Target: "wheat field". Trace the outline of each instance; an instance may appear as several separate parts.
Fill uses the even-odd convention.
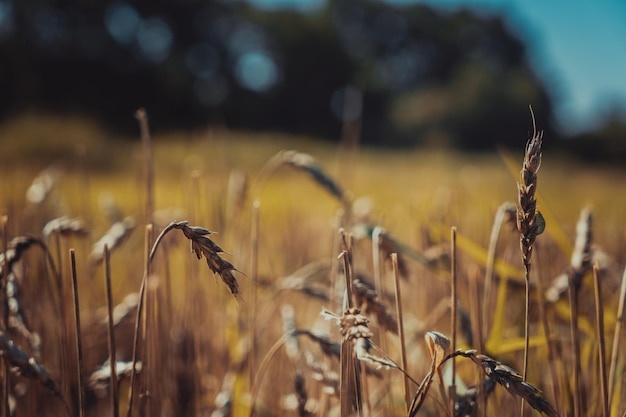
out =
[[[149,131],[146,122],[135,138],[120,138],[90,120],[29,114],[0,125],[0,212],[2,216],[2,323],[0,337],[2,415],[27,416],[441,416],[557,415],[562,416],[622,416],[626,412],[621,327],[626,257],[626,184],[622,167],[590,166],[546,150],[535,176],[522,176],[525,146],[533,132],[510,132],[519,139],[519,147],[490,154],[460,154],[438,149],[394,151],[320,142],[306,137],[215,129],[190,133]]]

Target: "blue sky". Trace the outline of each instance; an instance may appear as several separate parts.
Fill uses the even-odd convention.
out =
[[[619,104],[626,111],[626,0],[571,1],[559,0],[386,0],[391,4],[408,4],[421,3],[452,10],[459,7],[470,7],[490,13],[503,13],[513,30],[526,40],[534,67],[543,78],[554,100],[558,125],[567,133],[574,133],[592,128],[601,122],[604,115],[612,108]],[[326,0],[249,0],[253,3],[271,8],[282,7],[294,7],[303,11],[314,9],[324,4]]]

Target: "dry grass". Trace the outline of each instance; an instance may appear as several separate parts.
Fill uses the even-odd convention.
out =
[[[499,157],[361,151],[349,181],[335,174],[343,164],[334,147],[314,145],[301,138],[272,137],[262,144],[255,136],[214,131],[168,143],[155,134],[152,144],[155,227],[164,231],[154,241],[141,235],[147,193],[141,146],[120,142],[111,166],[104,162],[97,139],[85,143],[85,159],[97,150],[98,169],[83,171],[74,154],[56,162],[53,182],[35,181],[44,198],[36,201],[26,197],[34,178],[50,175],[45,163],[28,168],[4,163],[0,168],[0,209],[7,217],[1,279],[15,284],[13,298],[29,331],[40,334],[41,353],[14,327],[2,332],[0,349],[12,372],[6,373],[15,416],[112,416],[110,373],[117,370],[120,412],[127,412],[134,351],[136,376],[133,415],[258,416],[327,416],[354,413],[365,415],[512,415],[520,410],[510,394],[527,402],[526,417],[536,410],[547,415],[572,415],[576,406],[584,416],[603,416],[603,401],[613,417],[626,411],[623,356],[619,351],[624,301],[619,292],[625,259],[626,186],[620,174],[563,166],[556,157],[544,159],[541,194],[536,189],[539,147],[529,143],[519,190],[519,231],[506,220],[516,183]],[[525,277],[532,255],[533,277],[529,289],[548,288],[553,277],[580,268],[573,286],[579,288],[577,301],[569,306],[562,287],[539,314],[540,298],[528,297],[531,312],[525,320]],[[67,251],[74,248],[83,354],[81,380],[77,378],[78,360],[74,322],[64,310],[73,304]],[[445,334],[451,335],[450,225],[456,226],[457,351],[448,355]],[[601,372],[598,331],[615,340],[606,350],[611,372]],[[592,295],[590,260],[598,261],[602,286],[598,286],[599,311]],[[526,341],[530,352],[526,382],[515,369],[523,368]],[[455,392],[449,393],[451,362],[456,357]],[[109,324],[111,320],[116,359],[110,364]],[[569,340],[570,322],[575,326],[580,353]],[[405,410],[405,376],[414,402]],[[548,223],[541,239],[533,240],[541,230],[538,209]],[[319,318],[321,309],[339,323],[338,328]],[[209,266],[204,268],[189,256],[189,246]],[[394,302],[394,286],[401,285],[402,306]],[[85,382],[84,406],[79,406],[79,381]],[[397,332],[401,315],[406,342],[399,342]],[[98,284],[103,274],[110,274],[111,288]],[[105,244],[111,249],[110,262],[101,262]],[[579,363],[590,364],[579,371],[575,387],[573,375]],[[398,255],[396,284],[391,256]],[[486,292],[482,305],[470,297]],[[589,212],[579,210],[592,203],[593,225]],[[101,308],[114,305],[109,318]],[[181,217],[209,227],[192,226]],[[17,137],[18,130],[0,130]],[[298,146],[301,152],[280,151]],[[46,250],[31,250],[41,243]]]

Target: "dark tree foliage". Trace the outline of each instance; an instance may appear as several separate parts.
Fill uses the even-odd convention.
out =
[[[135,133],[134,111],[139,107],[147,107],[155,128],[192,128],[214,123],[236,128],[278,130],[315,135],[339,141],[343,123],[359,121],[362,142],[379,145],[400,146],[422,143],[440,143],[470,149],[486,149],[498,144],[519,144],[532,128],[527,105],[532,105],[541,126],[549,131],[553,108],[546,90],[529,65],[525,46],[499,16],[479,15],[469,11],[441,12],[420,4],[401,8],[370,0],[335,0],[322,9],[307,13],[288,11],[264,12],[244,3],[210,0],[110,2],[17,0],[0,0],[0,91],[0,118],[23,110],[34,109],[82,113],[100,119],[113,129]]]

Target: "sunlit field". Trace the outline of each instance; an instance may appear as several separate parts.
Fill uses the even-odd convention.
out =
[[[161,132],[155,120],[149,146],[140,137],[123,138],[88,120],[31,114],[0,124],[0,213],[3,217],[2,270],[4,315],[0,343],[4,358],[0,383],[14,416],[128,415],[141,416],[441,416],[477,416],[544,415],[621,416],[626,411],[623,346],[621,340],[622,279],[626,258],[626,173],[623,167],[590,165],[544,151],[535,184],[539,226],[530,261],[528,336],[526,340],[526,281],[517,223],[518,189],[528,132],[509,132],[519,139],[519,147],[488,154],[459,154],[437,149],[372,149],[279,134],[228,131],[217,127],[195,132]],[[109,343],[106,286],[107,269],[111,284],[115,344]],[[119,383],[111,386],[110,345],[114,346]],[[526,382],[522,382],[526,341],[528,341]],[[104,237],[111,255],[108,263],[103,251]],[[76,333],[76,311],[80,312],[80,333]]]

